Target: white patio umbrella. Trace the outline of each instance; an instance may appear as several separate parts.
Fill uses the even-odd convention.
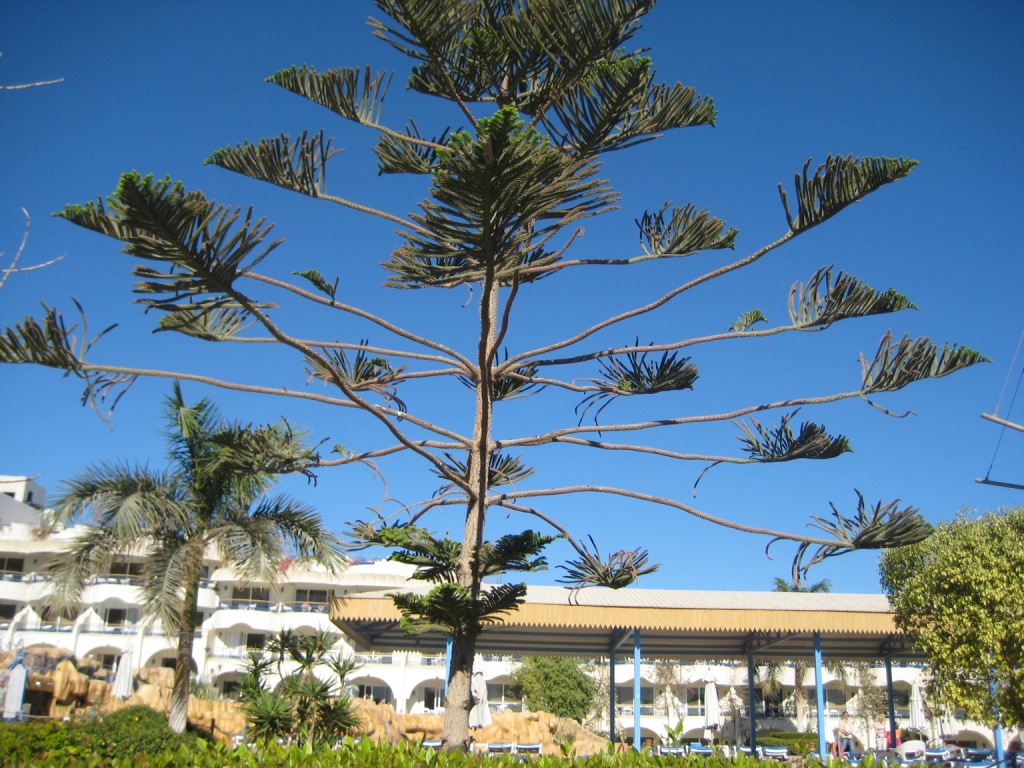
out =
[[[132,654],[131,649],[127,649],[120,657],[115,675],[112,691],[112,695],[117,698],[124,700],[128,700],[132,695],[132,687],[133,673]]]
[[[721,723],[721,715],[717,690],[717,685],[715,679],[705,680],[705,738],[709,740],[713,740],[715,735],[714,733]]]
[[[483,672],[475,671],[471,680],[471,693],[475,702],[472,707],[469,714],[469,728],[482,727],[491,725],[492,719],[487,698],[487,685]]]
[[[7,689],[4,699],[3,714],[3,720],[13,720],[20,719],[26,686],[28,673],[27,669],[20,657],[16,657],[15,662],[9,667]]]
[[[915,731],[919,734],[924,734],[927,726],[925,716],[922,696],[918,685],[914,684],[911,688],[909,703],[909,729]]]

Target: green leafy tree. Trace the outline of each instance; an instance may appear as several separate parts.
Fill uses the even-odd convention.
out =
[[[641,249],[636,254],[581,253],[581,226],[618,209],[619,195],[601,175],[601,156],[648,142],[673,129],[714,124],[715,103],[688,85],[658,81],[651,58],[628,45],[654,0],[377,0],[373,34],[414,63],[407,86],[433,103],[432,122],[457,126],[424,136],[412,119],[397,129],[383,114],[390,75],[361,67],[326,70],[299,65],[271,74],[268,81],[376,134],[379,172],[420,176],[429,191],[415,213],[403,215],[367,206],[336,188],[359,192],[358,182],[327,183],[327,169],[338,152],[324,131],[270,137],[216,150],[208,163],[399,226],[384,268],[394,289],[469,288],[477,309],[464,349],[440,339],[432,315],[404,325],[354,304],[358,290],[331,273],[330,260],[308,262],[288,280],[262,269],[282,243],[251,210],[233,209],[169,179],[125,173],[112,197],[65,208],[61,217],[118,240],[136,261],[136,293],[165,331],[255,350],[274,343],[293,353],[298,381],[266,387],[189,372],[189,379],[229,389],[313,400],[363,415],[390,435],[388,443],[339,449],[320,466],[378,462],[400,454],[416,456],[440,479],[436,493],[394,515],[355,526],[363,543],[395,546],[399,558],[420,563],[431,588],[395,597],[410,632],[440,630],[453,638],[443,738],[446,748],[467,748],[473,659],[479,634],[518,606],[527,590],[519,583],[484,586],[484,576],[546,567],[540,550],[551,537],[530,531],[493,542],[485,535],[489,513],[527,515],[575,548],[562,580],[570,586],[624,587],[657,567],[641,547],[601,555],[596,543],[579,540],[541,506],[553,497],[582,493],[643,502],[737,530],[804,543],[814,559],[914,542],[928,533],[917,509],[861,499],[854,513],[812,518],[816,531],[796,533],[742,524],[648,489],[591,481],[562,486],[539,481],[528,456],[554,446],[679,462],[750,464],[834,458],[850,450],[850,440],[813,421],[797,422],[797,410],[853,398],[872,399],[920,380],[943,376],[986,359],[972,349],[887,334],[862,362],[859,380],[844,392],[736,404],[722,411],[672,405],[672,416],[607,421],[625,399],[699,389],[698,353],[707,345],[826,330],[837,322],[913,308],[911,300],[893,289],[878,291],[845,271],[826,265],[792,287],[787,316],[774,323],[758,308],[721,321],[722,333],[688,337],[675,321],[691,291],[759,262],[852,204],[910,173],[917,162],[905,158],[830,156],[797,172],[793,191],[781,191],[784,218],[778,239],[666,286],[659,297],[552,340],[534,342],[516,324],[525,314],[535,321],[551,308],[528,304],[535,282],[569,280],[581,271],[643,269],[645,263],[735,250],[738,231],[698,205],[666,203],[635,215]],[[52,366],[82,380],[86,399],[96,407],[143,375],[181,378],[183,372],[97,362],[94,337],[76,337],[58,309],[47,308],[0,333],[0,361]],[[522,422],[504,411],[499,432],[496,412],[527,394],[557,400],[559,394],[579,398],[575,415],[521,435]],[[739,456],[682,451],[663,439],[694,423],[738,425]],[[404,391],[436,379],[461,382],[467,397],[451,396],[441,416],[419,407]],[[462,511],[458,535],[435,537],[424,516],[454,508]],[[353,337],[346,327],[354,317],[373,326],[383,342]],[[640,342],[636,322],[660,319],[657,341]],[[285,312],[283,298],[308,300],[317,315]],[[309,378],[330,388],[329,394],[302,389]]]
[[[261,651],[251,652],[245,666],[245,675],[239,690],[239,705],[249,721],[249,738],[259,742],[272,742],[282,738],[315,750],[330,747],[361,725],[350,698],[342,692],[346,678],[355,668],[354,662],[344,657],[338,647],[341,637],[326,630],[304,635],[290,630],[283,630],[268,643],[267,654]],[[271,689],[269,673],[276,669],[278,680],[277,686]]]
[[[969,718],[989,726],[1024,726],[1024,613],[1020,607],[1024,590],[1024,508],[1016,507],[976,516],[961,511],[953,521],[942,523],[931,537],[908,548],[883,552],[880,565],[882,585],[889,597],[899,630],[908,633],[928,657],[931,671],[927,699],[939,708],[964,709]]]
[[[159,619],[178,639],[169,723],[174,732],[185,731],[198,598],[204,560],[213,552],[223,565],[233,567],[244,581],[274,584],[281,575],[282,558],[290,554],[311,558],[335,571],[345,564],[339,539],[324,528],[313,510],[287,496],[266,496],[278,473],[304,471],[317,457],[285,423],[257,427],[224,421],[209,399],[188,406],[177,383],[165,403],[170,467],[161,473],[144,466],[105,463],[90,468],[65,483],[55,505],[55,523],[85,523],[85,531],[51,567],[51,591],[58,606],[75,604],[91,576],[107,571],[113,557],[129,553],[146,556],[141,588],[144,612]]]
[[[594,699],[595,683],[578,658],[546,656],[542,657],[525,657],[514,673],[515,685],[520,692],[524,703],[531,711],[545,711],[564,718],[569,718],[581,723],[589,716]]]

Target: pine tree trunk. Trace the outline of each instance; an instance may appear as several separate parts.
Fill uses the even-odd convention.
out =
[[[480,333],[477,352],[478,378],[476,385],[476,407],[473,442],[467,459],[467,507],[461,554],[458,569],[458,581],[475,600],[480,594],[482,578],[476,552],[484,541],[490,461],[493,450],[492,433],[493,402],[492,397],[493,368],[497,342],[495,322],[498,315],[498,288],[490,269],[483,286],[480,307]],[[465,624],[453,633],[442,740],[444,750],[466,751],[470,748],[469,715],[473,703],[471,689],[476,642],[482,629],[475,620]]]
[[[448,750],[468,751],[471,743],[469,728],[469,714],[472,706],[471,685],[477,634],[460,638],[453,638],[451,656],[451,670],[448,681],[448,689],[445,699],[445,714],[442,735],[443,749]]]

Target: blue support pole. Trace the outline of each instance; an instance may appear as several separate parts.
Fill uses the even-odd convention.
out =
[[[895,745],[896,722],[895,715],[894,689],[893,682],[891,656],[887,655],[885,657],[886,686],[888,701],[888,708],[889,730],[890,744]]]
[[[756,709],[755,672],[754,657],[752,651],[747,657],[748,706],[749,710],[750,740],[749,746],[756,752],[757,746],[756,730],[757,726]]]
[[[615,747],[616,735],[616,685],[615,674],[616,654],[613,649],[609,655],[609,738],[613,748]]]
[[[817,710],[818,747],[820,759],[824,762],[828,760],[827,745],[825,730],[825,701],[822,677],[822,662],[821,639],[819,632],[814,632],[813,636],[814,646],[814,658],[815,686]]]
[[[446,638],[445,663],[445,696],[447,696],[448,689],[451,672],[452,657],[453,641],[451,637]]]
[[[1002,767],[1004,759],[1004,754],[1002,732],[1002,726],[997,723],[993,731],[993,737],[995,753],[996,766]],[[995,670],[990,668],[990,691],[994,700],[997,694],[997,683],[995,677]],[[995,706],[995,715],[999,715],[998,706]]]
[[[638,752],[642,750],[641,718],[642,699],[641,690],[641,631],[637,627],[634,631],[634,669],[633,702],[634,724],[634,749]]]

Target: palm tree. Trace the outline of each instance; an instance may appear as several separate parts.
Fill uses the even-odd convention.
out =
[[[323,630],[310,635],[299,634],[289,630],[283,630],[267,645],[267,655],[260,651],[251,653],[246,665],[246,675],[239,694],[239,703],[251,724],[249,736],[257,742],[267,742],[282,738],[287,738],[310,748],[331,746],[348,733],[360,726],[360,720],[354,711],[350,697],[344,694],[343,687],[348,676],[356,667],[353,661],[345,658],[336,648],[341,639],[339,635]],[[272,668],[276,666],[280,680],[275,689],[269,689],[267,680]],[[285,663],[295,664],[295,670],[289,674],[285,674]],[[324,678],[332,675],[336,678],[337,683]]]
[[[137,553],[146,557],[141,588],[145,612],[179,635],[169,722],[177,733],[185,730],[199,587],[205,558],[212,557],[235,569],[245,582],[272,583],[280,576],[282,559],[289,554],[311,559],[334,571],[345,565],[340,540],[325,529],[315,511],[284,495],[266,497],[277,473],[307,472],[318,457],[286,423],[255,427],[225,422],[209,399],[187,406],[177,383],[165,403],[170,467],[157,473],[144,466],[104,463],[89,468],[66,484],[56,504],[54,523],[88,522],[65,556],[51,566],[53,598],[59,605],[74,605],[90,577],[107,569],[114,556]]]
[[[805,681],[809,667],[806,660],[794,660],[794,704],[798,731],[805,731],[807,724],[807,696]],[[775,577],[773,591],[780,592],[795,592],[826,593],[831,591],[831,582],[827,579],[808,585],[798,579],[791,583],[779,577]],[[781,678],[783,663],[772,661],[761,666],[762,687],[764,692],[771,695],[781,692],[782,685]],[[846,669],[842,662],[834,659],[827,659],[825,663],[826,669],[846,684]]]

